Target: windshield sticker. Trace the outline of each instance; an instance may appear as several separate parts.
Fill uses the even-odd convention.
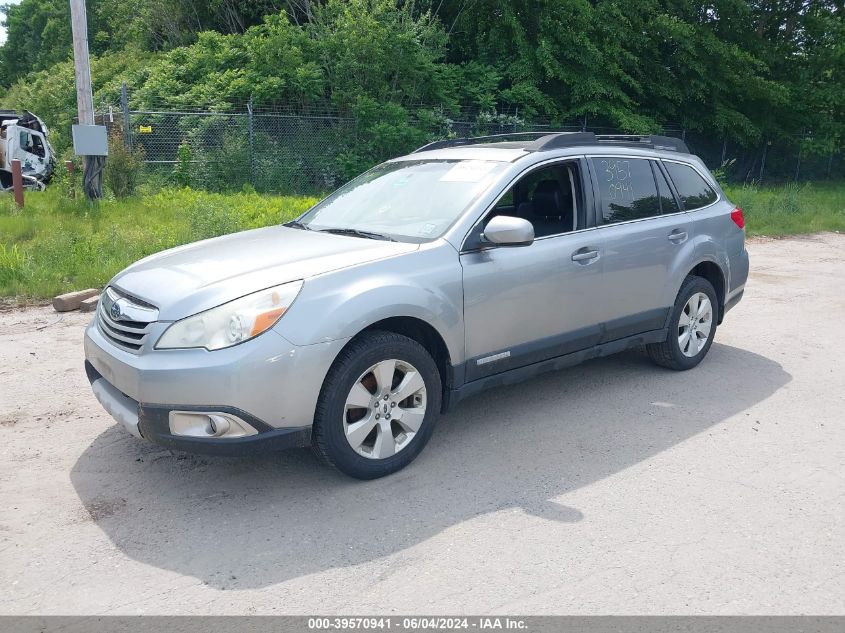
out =
[[[433,233],[436,229],[437,228],[437,224],[433,223],[428,223],[422,227],[421,233],[424,235],[429,235]]]
[[[439,179],[441,182],[466,182],[475,183],[479,182],[495,168],[497,163],[493,161],[467,160],[458,163]]]

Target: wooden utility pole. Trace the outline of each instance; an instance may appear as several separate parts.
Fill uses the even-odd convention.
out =
[[[94,125],[94,115],[88,44],[87,17],[85,0],[70,0],[70,8],[75,70],[79,125]],[[88,199],[98,199],[102,197],[102,174],[105,163],[105,158],[101,156],[83,156],[84,166],[83,188]]]
[[[24,195],[21,162],[19,159],[12,159],[12,178],[14,197],[16,205],[20,208],[23,208],[24,204]]]

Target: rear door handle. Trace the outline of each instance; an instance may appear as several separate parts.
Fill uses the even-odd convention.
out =
[[[687,240],[688,235],[686,231],[678,229],[675,229],[669,234],[668,239],[672,242],[678,244],[682,243]]]
[[[586,262],[598,258],[599,254],[598,250],[587,250],[587,248],[582,248],[572,254],[571,259],[576,262]]]

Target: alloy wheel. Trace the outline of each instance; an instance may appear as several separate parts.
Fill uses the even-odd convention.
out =
[[[705,293],[696,292],[688,300],[679,318],[678,329],[678,341],[679,347],[684,356],[691,358],[697,356],[705,346],[710,335],[713,323],[713,313],[711,301]]]
[[[371,459],[385,459],[394,455],[409,445],[424,421],[426,410],[426,386],[420,372],[408,362],[395,359],[388,359],[379,362],[367,369],[353,385],[346,399],[343,415],[344,432],[349,445],[361,456]]]

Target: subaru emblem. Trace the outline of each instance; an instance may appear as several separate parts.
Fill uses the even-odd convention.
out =
[[[117,320],[121,318],[122,315],[121,306],[116,302],[112,304],[110,309],[110,313],[113,319]]]

